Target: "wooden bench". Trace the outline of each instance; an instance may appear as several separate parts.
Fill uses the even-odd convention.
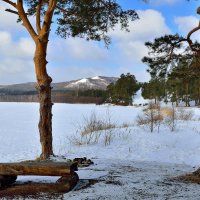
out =
[[[24,176],[28,175],[41,176],[61,176],[61,177],[57,182],[59,187],[60,185],[64,183],[68,189],[74,187],[78,181],[79,180],[78,175],[74,172],[78,170],[76,162],[62,162],[42,161],[25,161],[27,162],[13,163],[0,163],[0,188],[3,187],[13,184],[16,180],[18,175],[22,175]]]

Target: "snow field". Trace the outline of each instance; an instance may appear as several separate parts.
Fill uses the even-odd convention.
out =
[[[78,172],[80,179],[95,179],[99,182],[84,189],[78,190],[74,190],[59,197],[61,199],[80,200],[111,199],[119,200],[124,199],[136,200],[154,199],[159,200],[166,199],[189,200],[187,199],[199,200],[199,185],[176,182],[170,179],[179,175],[194,171],[200,165],[200,113],[199,108],[187,108],[194,111],[194,116],[192,120],[188,121],[178,121],[176,129],[173,133],[168,127],[161,125],[159,134],[156,129],[152,134],[147,128],[137,126],[135,122],[138,114],[141,114],[143,107],[127,107],[103,105],[102,106],[77,104],[55,104],[53,107],[53,142],[55,154],[68,158],[85,157],[92,159],[95,164],[89,167],[81,169],[81,167]],[[38,130],[39,110],[39,105],[35,103],[0,103],[0,139],[1,143],[0,148],[0,162],[10,162],[34,159],[40,155],[40,146]],[[69,138],[80,131],[79,125],[84,125],[84,118],[89,117],[94,111],[99,119],[109,118],[110,122],[116,125],[116,128],[112,129],[113,139],[110,145],[105,146],[103,137],[100,138],[97,144],[93,144],[77,146],[70,142]],[[31,181],[36,182],[55,182],[59,177],[51,177],[19,176],[17,180],[18,183]],[[33,199],[50,199],[44,194],[42,194]],[[118,128],[124,124],[129,124],[129,127]],[[52,196],[51,200],[59,198]],[[103,135],[105,131],[101,131],[102,136]],[[61,157],[55,159],[61,160]],[[28,197],[25,199],[32,199]]]
[[[98,106],[91,104],[87,105],[77,104],[55,104],[53,108],[53,142],[55,154],[59,155],[63,155],[70,158],[86,156],[89,158],[120,159],[143,161],[152,161],[193,165],[199,165],[200,161],[200,121],[196,120],[186,121],[178,121],[175,133],[171,132],[168,127],[162,126],[159,133],[155,130],[152,134],[148,129],[136,126],[135,121],[137,115],[142,112],[143,107],[132,107],[110,106],[106,105]],[[0,120],[0,140],[2,145],[0,145],[0,162],[10,162],[30,159],[34,159],[40,155],[40,149],[39,136],[37,128],[39,117],[39,105],[35,103],[0,103],[0,109],[1,113]],[[119,127],[125,123],[132,126],[124,128],[116,128],[112,130],[113,139],[110,145],[105,146],[102,138],[95,144],[76,146],[69,141],[70,136],[74,135],[79,129],[80,124],[83,123],[83,118],[90,115],[94,111],[98,117],[103,120],[109,112],[110,120]],[[189,108],[195,111],[195,119],[199,119],[200,113],[199,108]]]

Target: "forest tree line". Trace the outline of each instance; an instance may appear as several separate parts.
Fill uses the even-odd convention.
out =
[[[134,101],[134,96],[141,87],[142,94],[143,99],[149,99],[154,100],[155,104],[158,101],[171,102],[178,106],[180,102],[184,102],[185,106],[190,106],[190,102],[194,101],[196,105],[200,105],[200,72],[196,71],[191,71],[191,67],[186,63],[182,62],[175,66],[169,71],[167,76],[153,76],[149,82],[142,83],[137,81],[134,75],[129,73],[125,74],[121,74],[120,78],[115,82],[108,85],[106,90],[95,89],[77,90],[58,90],[52,91],[52,99],[54,103],[96,103],[94,104],[110,103],[118,105],[132,105]],[[38,102],[38,97],[37,90],[33,91],[13,91],[5,90],[0,92],[0,102]]]
[[[157,101],[171,102],[177,106],[181,103],[184,103],[186,107],[190,106],[191,101],[195,102],[196,107],[200,105],[200,62],[198,53],[200,48],[200,44],[197,42],[185,45],[184,41],[188,41],[177,34],[175,35],[166,35],[159,38],[154,39],[154,41],[144,43],[149,50],[148,57],[144,57],[142,61],[149,66],[147,72],[149,72],[151,79],[148,83],[144,83],[142,87],[142,96],[147,99],[154,99],[155,103]]]
[[[75,90],[52,90],[52,101],[55,103],[96,103],[94,104],[110,103],[120,105],[132,105],[133,101],[133,97],[135,94],[139,89],[141,85],[136,79],[134,75],[133,76],[129,73],[125,74],[121,74],[120,78],[114,83],[112,83],[108,85],[106,90],[95,89]],[[38,102],[38,92],[36,89],[33,91],[27,91],[11,90],[1,89],[0,92],[0,102]]]

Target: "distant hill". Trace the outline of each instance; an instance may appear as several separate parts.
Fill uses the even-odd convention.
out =
[[[52,83],[53,89],[55,91],[75,90],[84,90],[93,89],[106,90],[106,88],[110,83],[115,82],[116,82],[118,78],[114,77],[109,77],[99,76],[95,76],[97,77],[79,79],[66,82],[54,83]],[[35,86],[36,88],[36,83],[32,82],[28,83],[25,83],[9,85],[0,85],[0,94],[14,93],[30,93],[36,91]]]
[[[106,90],[106,88],[110,83],[115,82],[119,79],[115,77],[95,76],[97,77],[79,79],[66,82],[54,83],[52,83],[53,90],[52,91],[52,98],[54,102],[66,102],[73,103],[77,102],[92,103],[96,103],[101,100],[96,96],[97,97],[93,96],[91,98],[82,96],[81,97],[74,94],[78,94],[77,91],[96,90]],[[28,83],[25,83],[9,85],[0,85],[0,102],[36,102],[38,101],[38,97],[37,95],[38,93],[36,89],[36,83],[32,82]]]

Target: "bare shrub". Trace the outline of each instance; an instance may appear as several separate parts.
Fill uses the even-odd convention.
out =
[[[178,108],[176,109],[173,104],[171,110],[172,111],[170,111],[165,119],[165,122],[168,127],[169,125],[170,130],[173,132],[175,129],[177,125],[177,120],[181,120],[186,121],[191,120],[193,118],[194,114],[192,110],[190,110],[183,108]]]
[[[131,131],[132,129],[128,127],[124,127],[123,129],[119,129],[118,132],[118,137],[122,139],[123,140],[129,140],[131,136]]]
[[[163,123],[167,126],[169,127],[172,132],[175,131],[177,124],[177,120],[182,120],[187,121],[192,119],[194,115],[193,111],[183,108],[178,108],[177,110],[173,104],[172,107],[165,107],[161,108],[160,105],[161,104],[155,104],[151,102],[150,102],[147,108],[144,109],[142,115],[138,115],[136,121],[137,125],[141,125],[149,128],[152,133],[156,127],[157,128],[159,133],[160,126],[162,122]]]
[[[177,119],[185,121],[192,120],[193,116],[194,116],[194,112],[191,110],[190,110],[183,108],[178,108],[177,115]]]
[[[163,121],[163,118],[160,111],[161,111],[160,109],[160,105],[159,103],[155,104],[153,102],[149,102],[148,107],[143,110],[143,114],[142,115],[138,115],[136,121],[137,125],[143,125],[147,126],[150,130],[152,133],[155,127],[158,127],[158,131],[159,133],[159,129],[162,119]]]
[[[112,140],[113,140],[113,136],[114,136],[113,132],[113,128],[117,127],[116,126],[112,124],[111,119],[111,114],[109,109],[107,109],[106,113],[105,126],[109,128],[103,129],[105,130],[104,133],[103,137],[104,143],[105,146],[110,145]]]
[[[149,119],[146,117],[142,115],[138,115],[136,119],[136,121],[137,125],[142,126],[140,125],[145,125],[149,123]]]
[[[103,135],[103,139],[104,143],[105,146],[110,145],[112,141],[114,136],[113,131],[112,129],[109,129],[105,130],[105,131]]]
[[[169,113],[165,119],[165,124],[169,127],[172,132],[175,130],[177,123],[177,112],[174,105],[172,105],[172,108],[170,113]]]
[[[104,122],[102,120],[98,119],[98,118],[95,112],[93,111],[90,115],[89,117],[85,117],[84,115],[83,120],[83,126],[80,127],[81,133],[81,135],[84,135],[82,136],[86,135],[91,134],[89,133],[97,131],[102,130],[105,128],[106,128]]]
[[[119,127],[123,128],[127,128],[131,125],[125,122]]]
[[[70,142],[72,144],[76,146],[80,146],[84,144],[87,144],[87,141],[84,141],[82,136],[81,138],[81,136],[78,132],[77,130],[76,133],[67,138]]]
[[[82,125],[79,125],[78,129],[76,132],[76,134],[72,135],[69,139],[72,144],[80,146],[80,145],[89,144],[94,144],[99,142],[99,138],[101,137],[102,131],[106,131],[104,133],[104,144],[107,145],[111,143],[112,139],[113,138],[111,132],[112,132],[111,128],[112,129],[116,127],[111,121],[111,116],[109,112],[110,111],[107,111],[105,120],[100,119],[97,115],[95,111],[93,111],[90,115],[89,117],[83,117],[83,121]]]
[[[75,131],[77,132],[69,137],[68,136],[68,141],[69,139],[70,143],[76,146],[86,145],[98,143],[99,139],[101,135],[101,132],[91,132],[85,135],[80,134],[80,132],[79,131]]]

